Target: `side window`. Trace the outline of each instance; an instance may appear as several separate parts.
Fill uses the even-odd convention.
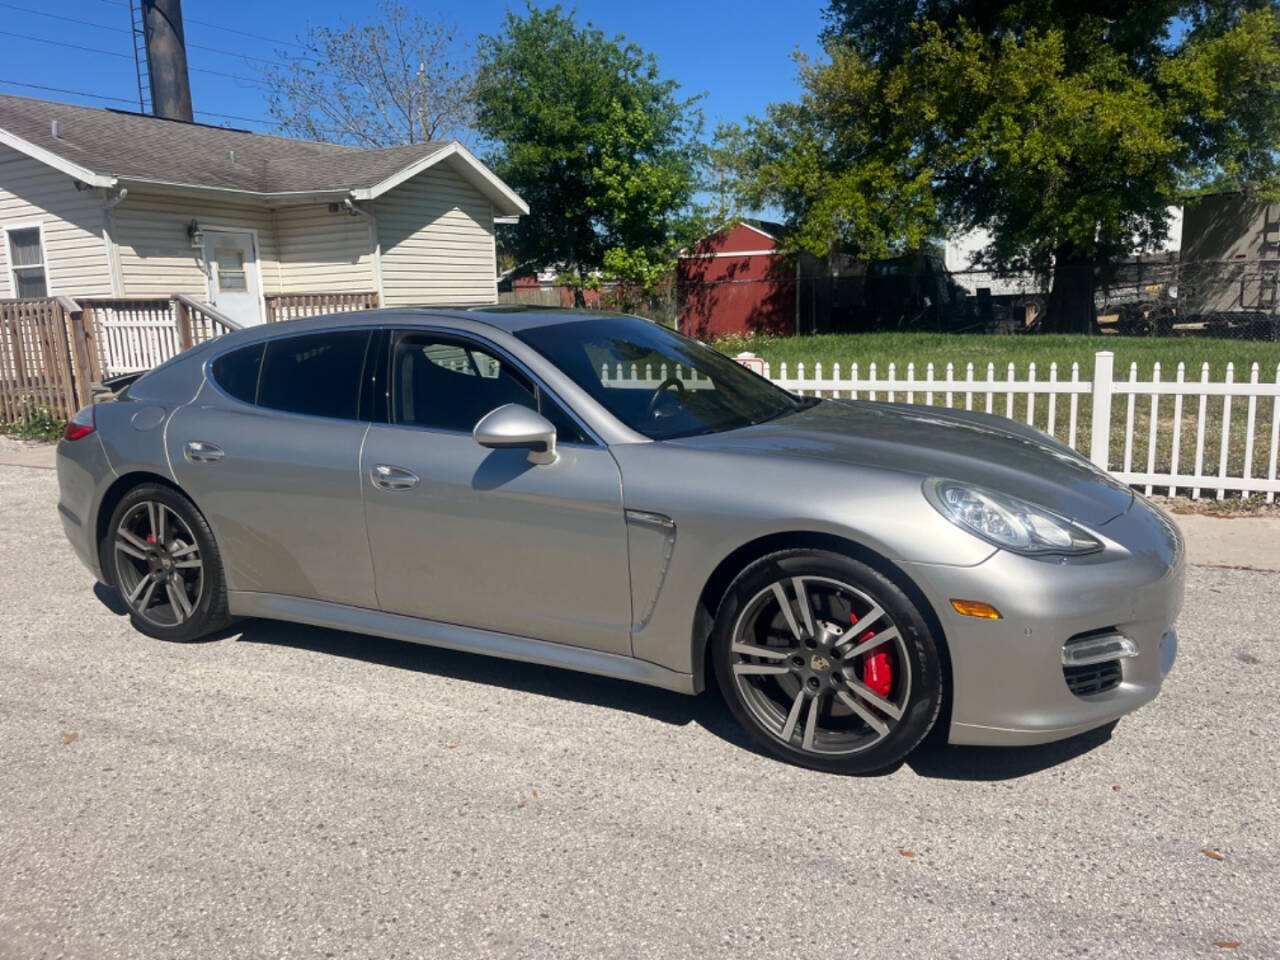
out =
[[[522,372],[476,345],[431,334],[403,334],[396,340],[392,356],[391,423],[470,433],[481,418],[498,407],[513,403],[537,410],[555,425],[559,442],[588,442],[580,428],[555,402],[541,393]]]
[[[214,380],[220,388],[235,399],[251,404],[255,403],[261,363],[264,347],[261,342],[223,355],[214,360],[211,366],[211,373]]]
[[[48,287],[41,231],[39,227],[8,230],[8,254],[11,271],[13,295],[16,299],[48,297]]]
[[[342,419],[358,419],[361,373],[370,336],[369,331],[334,331],[268,341],[262,365],[257,401],[260,406],[294,413]]]

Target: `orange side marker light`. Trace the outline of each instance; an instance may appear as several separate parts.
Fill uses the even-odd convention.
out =
[[[997,620],[1002,618],[1001,613],[993,606],[985,602],[962,599],[951,599],[951,604],[956,612],[962,615],[984,619]]]

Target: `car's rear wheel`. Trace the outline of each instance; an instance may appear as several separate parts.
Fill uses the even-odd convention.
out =
[[[129,491],[116,506],[108,526],[108,540],[103,546],[104,561],[127,607],[134,627],[149,636],[174,641],[195,640],[228,624],[225,584],[218,549],[207,523],[191,501],[173,488],[148,482]]]
[[[936,641],[923,614],[894,582],[872,567],[846,556],[819,550],[793,550],[772,554],[752,564],[732,583],[716,614],[711,653],[720,688],[736,718],[760,745],[775,756],[810,768],[843,773],[870,773],[899,763],[930,732],[942,704],[943,680]]]

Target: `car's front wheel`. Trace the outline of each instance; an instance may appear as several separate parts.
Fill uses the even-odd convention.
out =
[[[114,509],[103,548],[103,562],[128,609],[134,627],[149,636],[174,641],[195,640],[228,624],[226,592],[217,545],[205,519],[187,497],[170,487],[147,482],[129,491]]]
[[[871,773],[899,763],[929,733],[942,704],[943,678],[936,640],[921,612],[894,582],[873,568],[844,555],[818,550],[793,550],[774,553],[752,564],[734,581],[716,613],[711,653],[719,685],[733,714],[758,743],[775,756],[811,768],[840,773]]]

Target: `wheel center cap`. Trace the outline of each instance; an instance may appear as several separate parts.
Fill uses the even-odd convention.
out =
[[[814,654],[810,661],[810,668],[816,672],[824,672],[829,670],[831,666],[830,660],[825,656],[821,654]]]

